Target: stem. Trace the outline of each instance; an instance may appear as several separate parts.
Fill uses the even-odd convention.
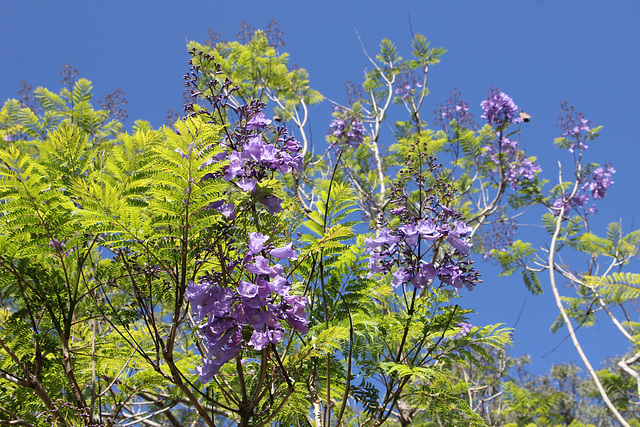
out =
[[[615,407],[609,398],[596,373],[582,349],[570,320],[563,305],[555,280],[555,270],[554,257],[558,235],[559,235],[564,214],[565,205],[562,204],[557,217],[555,230],[552,239],[549,251],[549,256],[548,265],[550,277],[550,282],[556,304],[567,327],[572,341],[575,348],[593,380],[603,400],[607,406],[621,424],[626,427],[630,426]],[[577,182],[574,187],[574,194],[577,189]]]

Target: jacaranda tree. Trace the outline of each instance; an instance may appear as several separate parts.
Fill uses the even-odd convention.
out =
[[[431,47],[423,35],[414,36],[410,60],[402,58],[391,40],[382,40],[379,54],[373,57],[362,84],[351,84],[348,103],[334,106],[325,142],[312,141],[309,131],[309,106],[324,101],[304,69],[290,67],[271,26],[271,33],[256,31],[236,42],[189,43],[190,69],[185,77],[188,99],[184,116],[160,130],[141,120],[127,133],[120,122],[119,92],[94,109],[90,82],[68,72],[60,94],[40,87],[22,100],[8,100],[0,112],[0,299],[0,424],[33,426],[344,425],[479,425],[548,419],[519,417],[517,389],[508,379],[504,355],[512,331],[500,325],[471,325],[467,319],[473,308],[456,303],[456,297],[481,285],[481,268],[472,262],[473,252],[495,259],[508,275],[518,271],[533,294],[542,292],[541,272],[548,271],[561,314],[555,328],[590,323],[601,310],[624,332],[637,352],[637,326],[626,307],[637,302],[640,280],[622,269],[637,253],[640,235],[613,223],[605,239],[590,230],[587,198],[603,199],[615,170],[609,165],[583,164],[587,141],[597,138],[599,129],[568,106],[558,147],[574,153],[574,182],[561,182],[547,191],[540,167],[520,148],[521,128],[529,118],[508,95],[494,88],[480,105],[484,126],[475,125],[468,105],[457,91],[439,108],[434,128],[428,124],[423,111],[429,69],[438,63],[445,50]],[[616,381],[639,380],[635,354],[620,361],[621,372],[596,373],[584,358],[607,410],[624,425],[638,396],[627,386],[611,400]],[[544,208],[550,243],[544,252],[514,238],[515,218],[530,207]],[[574,250],[589,257],[589,271],[580,272],[554,260],[560,250]],[[558,273],[575,285],[575,294],[561,300],[555,280]],[[385,133],[383,123],[405,111],[406,120],[394,120],[394,132]],[[610,260],[606,271],[597,268],[601,259]]]

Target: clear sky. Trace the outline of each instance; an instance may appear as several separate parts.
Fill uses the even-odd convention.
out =
[[[330,99],[345,102],[344,81],[360,81],[368,64],[356,34],[357,30],[367,51],[374,54],[382,37],[395,42],[403,56],[408,56],[412,30],[426,35],[433,46],[448,49],[441,63],[431,68],[428,85],[431,93],[424,111],[428,114],[439,103],[443,103],[452,87],[458,87],[478,121],[481,114],[479,104],[492,85],[509,94],[533,119],[523,130],[522,139],[530,155],[537,155],[546,177],[557,181],[558,159],[569,169],[571,158],[553,147],[552,141],[559,133],[556,125],[560,102],[567,100],[596,124],[604,126],[600,139],[590,146],[587,162],[611,163],[616,167],[615,183],[599,207],[594,232],[604,234],[606,223],[621,220],[626,232],[640,225],[634,216],[640,206],[638,122],[640,91],[640,0],[601,1],[597,0],[398,0],[246,1],[192,0],[188,2],[111,0],[103,2],[57,1],[3,2],[0,17],[0,99],[16,97],[22,81],[60,91],[60,71],[67,62],[92,82],[99,100],[119,86],[126,92],[128,117],[125,125],[128,130],[136,119],[146,119],[156,126],[164,124],[167,108],[181,109],[183,75],[187,69],[186,40],[204,41],[208,27],[232,40],[243,20],[258,29],[274,18],[280,25],[286,46],[280,50],[291,53],[291,61],[309,70],[311,86]],[[503,322],[513,327],[522,309],[512,354],[531,354],[536,372],[546,371],[552,363],[579,360],[568,340],[543,358],[560,343],[566,334],[551,335],[548,331],[557,314],[546,277],[542,277],[545,296],[529,296],[518,280],[497,278],[491,265],[479,264],[485,282],[463,300],[479,312],[472,320],[480,324]],[[604,319],[589,331],[581,331],[587,352],[595,361],[627,351],[626,345]],[[310,111],[315,144],[322,144],[330,119],[328,102]]]

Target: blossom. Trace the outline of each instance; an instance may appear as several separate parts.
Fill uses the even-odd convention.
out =
[[[275,292],[279,295],[284,296],[288,296],[290,289],[289,283],[284,276],[280,275],[276,275],[273,279],[270,285],[269,289],[274,292]]]
[[[519,111],[518,107],[509,96],[502,92],[495,89],[489,92],[489,97],[480,103],[485,113],[481,117],[487,120],[489,124],[497,128],[499,128],[507,124],[523,122],[519,115]]]
[[[230,220],[236,219],[235,210],[235,206],[232,202],[227,203],[222,200],[217,200],[209,204],[209,209],[213,209],[217,210]]]
[[[257,182],[255,179],[251,178],[243,177],[242,179],[236,182],[237,186],[246,192],[255,193]]]
[[[385,244],[392,244],[398,242],[401,238],[390,234],[390,230],[384,227],[380,232],[377,238],[373,239],[368,238],[364,240],[367,245],[367,249],[372,250],[381,246]]]
[[[473,230],[474,229],[462,221],[456,220],[455,219],[453,228],[450,232],[449,230],[449,235],[452,236],[464,236]]]
[[[371,278],[375,274],[386,271],[386,268],[382,265],[377,262],[385,258],[377,251],[373,251],[370,255],[369,262],[369,271],[368,278]]]
[[[415,287],[420,289],[424,288],[427,284],[437,276],[438,271],[434,265],[430,263],[421,262],[420,267],[417,273],[411,278],[411,282]]]
[[[554,209],[554,215],[558,216],[561,208],[564,206],[564,216],[566,216],[571,209],[575,207],[582,207],[588,201],[589,197],[586,195],[578,195],[573,196],[570,200],[566,195],[555,200],[552,206]]]
[[[253,262],[246,264],[246,268],[249,273],[256,274],[265,274],[274,277],[277,273],[273,267],[272,267],[267,259],[259,255],[254,258]]]
[[[508,169],[505,174],[506,179],[513,189],[517,189],[517,184],[524,181],[532,181],[535,177],[535,172],[541,171],[541,166],[534,164],[530,159],[524,159],[520,161],[515,161],[508,166]]]
[[[288,295],[283,297],[284,316],[285,320],[295,329],[302,333],[307,333],[308,331],[305,308],[307,303],[306,297],[302,297],[295,295]]]
[[[437,239],[441,236],[439,231],[438,231],[436,226],[430,219],[424,220],[420,219],[417,223],[417,228],[420,235],[423,239],[432,241]]]
[[[292,138],[287,138],[289,139],[283,140],[283,149],[293,154],[297,153],[301,150],[302,146],[301,143]]]
[[[265,143],[262,139],[262,135],[256,135],[248,141],[243,151],[243,153],[246,157],[263,164],[267,165],[276,160],[276,148],[274,145]]]
[[[292,242],[291,242],[286,245],[282,247],[273,249],[268,253],[274,257],[280,259],[295,259],[296,257],[295,251],[293,250],[292,246]]]
[[[592,123],[585,118],[584,114],[580,112],[575,112],[574,106],[569,106],[567,102],[563,102],[561,106],[561,114],[558,125],[562,131],[561,136],[554,141],[559,147],[568,149],[572,154],[577,147],[580,151],[588,149],[588,146],[584,143],[588,140],[593,138],[593,134]]]
[[[399,229],[403,235],[404,239],[409,246],[414,246],[418,239],[419,232],[417,226],[414,224],[409,224],[399,227]]]
[[[601,167],[596,168],[593,173],[592,180],[589,184],[589,189],[592,193],[592,197],[595,199],[600,199],[604,198],[606,192],[609,187],[614,183],[611,179],[611,175],[616,172],[614,168],[609,165],[605,168]]]
[[[203,365],[196,370],[203,384],[216,375],[224,364],[239,355],[244,347],[249,346],[256,350],[262,350],[273,344],[281,342],[284,338],[284,325],[287,324],[300,333],[308,332],[305,308],[307,302],[306,298],[290,294],[291,287],[283,272],[283,267],[260,255],[264,250],[269,237],[259,232],[251,232],[249,236],[249,241],[243,262],[239,260],[229,263],[235,265],[239,264],[246,272],[257,275],[251,280],[240,279],[234,287],[224,287],[219,284],[226,276],[216,273],[212,273],[189,282],[185,294],[186,299],[190,302],[196,322],[201,322],[199,333],[205,344],[207,353],[203,360]],[[292,257],[293,253],[292,244],[288,244],[283,247],[271,250],[284,257]],[[248,330],[252,331],[249,339],[242,333]]]
[[[265,114],[261,112],[257,112],[247,123],[247,124],[246,128],[250,130],[258,129],[262,129],[263,128],[271,123],[271,119],[266,119]]]
[[[224,364],[238,355],[243,347],[236,345],[230,345],[230,346],[216,353],[215,358],[204,358],[202,366],[196,368],[196,372],[200,377],[200,382],[203,384],[209,382],[214,375],[218,374],[219,370]]]
[[[412,95],[415,85],[415,88],[421,88],[422,84],[418,82],[417,81],[414,85],[407,83],[396,88],[395,93],[401,96],[406,99]]]
[[[259,288],[257,284],[255,284],[241,280],[238,285],[237,290],[240,296],[249,299],[254,297],[258,294]]]
[[[277,197],[272,195],[268,195],[259,201],[262,205],[266,207],[268,212],[273,215],[277,213],[282,212],[282,208],[281,206],[282,200]]]
[[[457,323],[457,326],[461,328],[460,332],[453,337],[455,338],[460,338],[466,335],[470,332],[473,327],[473,325],[467,322],[460,322],[462,323]]]
[[[356,147],[361,144],[364,140],[365,133],[363,124],[359,118],[354,113],[336,106],[334,114],[335,118],[329,126],[329,134],[334,138],[338,144]]]
[[[473,228],[461,220],[461,215],[434,200],[435,207],[426,209],[434,214],[434,218],[414,218],[409,209],[396,209],[400,213],[402,224],[395,228],[381,227],[376,238],[365,238],[366,249],[369,254],[369,278],[376,274],[391,274],[391,285],[395,288],[410,282],[416,289],[422,289],[430,285],[435,278],[458,289],[464,286],[471,290],[478,276],[469,265],[463,261],[456,261],[455,258],[468,256],[471,244],[468,237]],[[441,260],[428,262],[423,259],[433,246],[433,242],[439,239],[446,239],[456,251],[445,255]],[[425,245],[420,244],[421,239],[429,243]]]
[[[409,280],[410,280],[411,276],[410,272],[404,268],[400,267],[392,274],[393,278],[392,281],[392,285],[397,288],[397,287],[401,285],[405,282]]]
[[[283,338],[283,331],[281,327],[272,328],[268,328],[268,327],[263,330],[254,329],[252,336],[249,342],[249,344],[253,346],[255,350],[261,350],[267,347],[269,344],[274,343],[274,344],[280,342]]]
[[[265,242],[269,239],[269,236],[266,236],[261,233],[257,232],[253,232],[249,234],[249,243],[248,248],[251,253],[255,255],[259,254],[262,250]]]
[[[225,181],[230,181],[238,176],[243,176],[244,174],[243,165],[244,167],[244,154],[234,151],[228,156],[229,164],[226,169],[224,177]]]
[[[454,87],[449,94],[450,95],[444,105],[440,104],[437,105],[437,110],[435,111],[436,117],[435,124],[440,126],[447,131],[449,130],[452,121],[453,121],[460,126],[470,128],[474,126],[472,114],[469,111],[469,104],[462,99],[460,92]]]
[[[469,249],[470,243],[468,243],[455,236],[449,235],[451,236],[447,236],[447,242],[455,249],[465,256],[469,254]]]

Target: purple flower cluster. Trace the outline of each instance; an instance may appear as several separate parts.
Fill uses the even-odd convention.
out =
[[[530,159],[525,157],[525,153],[519,150],[518,141],[512,140],[502,135],[502,132],[497,132],[497,139],[484,147],[484,153],[490,155],[490,159],[494,164],[492,167],[492,172],[499,172],[502,164],[504,171],[506,181],[513,189],[517,189],[519,183],[535,179],[535,173],[541,171],[541,167],[537,165]]]
[[[418,76],[415,72],[402,72],[398,77],[398,85],[394,92],[405,101],[413,96],[415,90],[422,88],[422,84]]]
[[[190,282],[186,290],[185,297],[191,304],[195,321],[200,323],[199,334],[207,347],[208,355],[203,361],[203,366],[197,369],[202,383],[206,383],[216,374],[225,363],[236,357],[248,346],[258,351],[282,341],[284,337],[284,322],[302,334],[308,332],[305,308],[307,299],[290,293],[291,288],[280,264],[274,263],[270,259],[292,259],[296,256],[291,243],[275,249],[272,244],[266,244],[269,238],[261,233],[250,233],[248,247],[243,259],[227,264],[225,274],[213,273],[199,278],[197,282]],[[247,330],[251,332],[251,338],[246,340],[242,333]],[[233,274],[235,286],[227,286]]]
[[[454,338],[460,338],[465,336],[470,332],[473,327],[473,325],[467,322],[463,322],[461,323],[457,323],[457,326],[461,328],[460,332],[453,337]]]
[[[614,168],[610,165],[606,165],[603,167],[596,167],[589,176],[580,180],[583,185],[579,188],[584,192],[589,191],[592,198],[596,200],[604,198],[607,190],[614,182],[611,180],[612,174],[616,172]],[[561,208],[564,204],[564,209],[565,217],[572,208],[583,207],[589,199],[589,194],[576,194],[570,199],[566,194],[555,200],[552,206],[557,217]],[[587,210],[587,213],[595,211],[593,206]]]
[[[614,168],[610,165],[606,165],[606,167],[598,167],[594,170],[592,175],[582,188],[588,187],[591,192],[593,198],[597,200],[604,198],[606,192],[609,187],[614,183],[611,179],[611,175],[616,172]]]
[[[422,84],[419,82],[405,82],[405,83],[396,88],[395,93],[400,96],[404,99],[406,99],[412,96],[415,89],[420,88],[422,88]]]
[[[334,112],[335,119],[330,125],[329,135],[335,142],[331,145],[348,146],[357,147],[364,141],[365,133],[363,124],[357,116],[351,112],[341,107],[335,107]]]
[[[269,172],[276,171],[285,174],[295,170],[300,172],[302,168],[301,144],[288,136],[282,130],[277,139],[278,145],[268,142],[267,134],[262,131],[272,122],[259,110],[247,121],[239,136],[233,141],[228,141],[220,144],[228,149],[211,159],[210,163],[227,160],[228,164],[224,168],[224,180],[234,183],[241,190],[253,194],[257,192],[258,183],[267,176]],[[210,208],[217,209],[230,219],[235,218],[235,207],[232,203],[225,200],[218,200],[211,203]],[[281,204],[282,200],[275,196],[268,195],[258,201],[272,214],[282,211]]]
[[[469,290],[473,289],[475,278],[461,263],[456,264],[451,256],[447,255],[437,263],[425,262],[423,258],[436,240],[445,239],[453,248],[458,255],[466,257],[469,253],[470,241],[466,238],[473,228],[461,221],[455,220],[452,224],[445,222],[435,222],[430,219],[419,219],[415,222],[406,223],[394,230],[384,227],[379,232],[378,236],[373,239],[366,239],[367,250],[370,254],[369,265],[370,272],[369,277],[379,273],[384,274],[391,273],[393,278],[391,283],[396,288],[406,283],[410,283],[415,287],[421,289],[427,287],[435,277],[459,290],[464,286]],[[447,208],[442,207],[445,213]]]
[[[554,215],[558,216],[561,208],[564,206],[564,216],[567,216],[568,212],[573,208],[583,207],[590,198],[586,195],[576,195],[570,198],[565,195],[555,200],[552,206],[554,209]]]
[[[464,121],[465,117],[468,113],[469,108],[467,103],[461,103],[450,107],[447,106],[443,107],[441,114],[442,118],[450,121],[455,119],[460,122]]]
[[[526,158],[518,158],[516,161],[509,163],[506,175],[507,182],[511,185],[513,189],[516,189],[519,182],[530,181],[535,178],[535,172],[541,171],[541,167],[530,160]]]
[[[485,113],[481,117],[487,120],[490,125],[496,128],[500,128],[512,123],[518,123],[522,122],[522,118],[520,118],[518,107],[508,95],[496,89],[492,89],[489,93],[489,97],[480,103]]]
[[[559,126],[562,131],[560,137],[556,139],[556,144],[562,148],[566,148],[573,153],[577,147],[580,151],[589,149],[585,142],[593,137],[592,132],[592,123],[584,117],[584,113],[576,112],[573,106],[568,106],[568,102],[563,102],[561,106],[561,111],[562,115],[559,118]]]
[[[453,88],[450,92],[447,100],[444,105],[439,103],[434,113],[436,116],[435,125],[441,127],[446,131],[448,131],[451,122],[454,121],[461,126],[471,128],[474,126],[473,116],[469,111],[469,104],[463,100],[460,93],[457,88]]]

